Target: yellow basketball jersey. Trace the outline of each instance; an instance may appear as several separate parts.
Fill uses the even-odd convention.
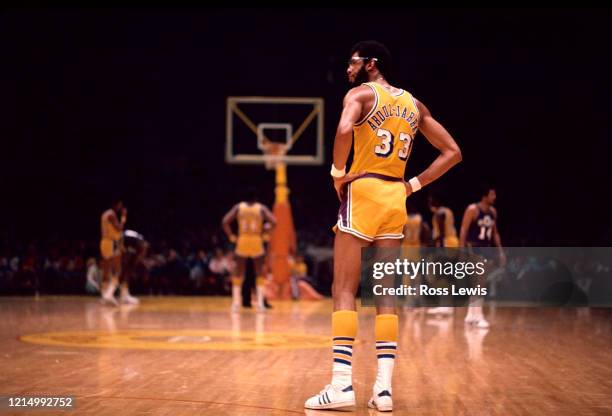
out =
[[[261,205],[258,203],[250,204],[250,205],[245,202],[240,202],[237,215],[238,227],[238,232],[239,236],[246,235],[254,235],[261,236],[263,231],[263,218]]]
[[[436,216],[444,213],[444,222],[443,226],[445,239],[452,237],[457,237],[457,235],[454,223],[454,215],[451,209],[446,207],[439,207],[438,211],[434,214]],[[438,221],[434,218],[432,222],[432,236],[434,240],[438,239],[440,235],[440,231]]]
[[[101,235],[102,239],[109,239],[115,241],[119,241],[121,238],[121,230],[119,230],[111,223],[110,218],[114,213],[111,208],[102,214],[101,219]]]
[[[422,223],[422,216],[419,214],[409,214],[407,218],[406,224],[404,228],[404,238],[402,242],[402,246],[407,247],[420,247],[420,231]]]
[[[396,94],[392,94],[379,84],[375,82],[362,84],[371,88],[375,95],[375,103],[369,114],[353,126],[354,136],[354,155],[350,173],[362,171],[381,174],[399,178],[403,178],[406,165],[418,127],[419,113],[414,99],[411,94],[403,90]]]

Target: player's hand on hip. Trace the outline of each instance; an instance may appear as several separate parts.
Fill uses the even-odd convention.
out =
[[[365,175],[368,172],[362,171],[357,173],[351,173],[347,174],[340,178],[334,178],[334,186],[338,196],[340,202],[344,196],[345,189],[347,184]]]
[[[412,187],[409,182],[405,181],[404,180],[404,184],[406,192],[406,197],[409,197],[413,192]]]

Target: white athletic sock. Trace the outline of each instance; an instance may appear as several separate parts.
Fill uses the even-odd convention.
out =
[[[122,284],[120,287],[120,296],[123,298],[128,297],[130,296],[129,289],[127,285],[128,284]]]
[[[336,388],[341,390],[351,385],[352,383],[352,346],[353,340],[348,340],[347,338],[345,345],[334,345],[333,350],[334,359],[332,371],[332,385]],[[336,344],[336,340],[334,340],[334,344]]]
[[[261,285],[257,285],[256,288],[257,304],[260,309],[264,309],[265,308],[264,299],[264,287]]]
[[[386,390],[391,394],[392,379],[397,349],[397,342],[377,341],[376,345],[378,362],[378,366],[376,380],[374,387],[375,392],[379,393],[380,392]]]
[[[114,294],[117,287],[117,285],[115,281],[113,280],[111,280],[108,284],[106,288],[102,294],[102,297],[108,298],[113,297]]]
[[[482,297],[479,297],[472,301],[471,302],[469,308],[468,306],[468,311],[466,319],[479,319],[483,318],[482,306],[484,301]]]
[[[238,306],[240,306],[242,301],[241,296],[241,285],[237,284],[232,284],[232,304]]]
[[[335,389],[342,390],[352,385],[352,366],[353,346],[357,332],[358,320],[356,311],[348,310],[339,310],[332,314],[333,357],[332,378],[332,384]]]
[[[264,276],[257,276],[256,279],[256,289],[257,305],[258,309],[263,310],[265,309],[265,305],[264,292],[266,280]]]

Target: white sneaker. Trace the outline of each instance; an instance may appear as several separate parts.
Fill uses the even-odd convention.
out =
[[[114,306],[119,306],[118,302],[117,301],[114,296],[117,286],[111,282],[104,289],[101,293],[101,300],[102,304]]]
[[[120,296],[120,301],[122,304],[133,305],[137,305],[141,302],[136,297],[132,296],[129,294],[124,294]]]
[[[337,389],[329,383],[320,393],[306,400],[304,407],[308,409],[335,409],[353,407],[355,406],[355,394],[352,385],[342,389]]]
[[[112,296],[108,297],[109,296],[102,296],[100,300],[103,305],[114,306],[119,306],[119,305],[116,299]]]
[[[101,294],[101,298],[100,300],[102,304],[106,305],[115,306],[119,306],[119,305],[114,295],[110,290],[106,290]]]
[[[232,313],[236,313],[240,312],[241,308],[240,304],[234,303],[232,303],[231,306],[231,311]]]
[[[434,315],[452,315],[453,311],[452,307],[433,307],[435,308],[430,308],[427,310],[427,314]]]
[[[368,402],[368,407],[375,409],[382,412],[393,411],[393,404],[391,394],[389,390],[384,390],[378,393],[374,393]]]
[[[477,318],[471,317],[466,317],[465,322],[465,324],[471,325],[477,328],[484,329],[488,329],[490,326],[489,322],[483,317],[475,317]]]

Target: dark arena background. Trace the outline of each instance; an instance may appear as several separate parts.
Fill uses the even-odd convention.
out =
[[[388,82],[413,94],[452,135],[460,147],[463,160],[440,179],[406,199],[428,224],[433,223],[427,196],[434,195],[453,212],[458,233],[466,206],[480,200],[483,183],[496,189],[497,228],[505,247],[612,247],[611,103],[612,11],[602,8],[519,9],[333,8],[183,8],[179,9],[5,8],[0,9],[0,330],[0,414],[29,414],[232,415],[337,414],[333,411],[304,409],[304,401],[324,387],[331,375],[331,329],[334,231],[339,204],[330,175],[334,138],[348,84],[346,73],[353,43],[374,38],[390,48],[394,68]],[[526,293],[546,276],[545,268],[511,261],[501,269],[505,285],[485,298],[486,329],[464,324],[465,306],[439,312],[420,305],[400,308],[398,355],[393,381],[394,414],[405,415],[612,415],[612,258],[604,256],[602,262],[571,268],[585,300],[577,304],[506,301],[504,287],[521,287]],[[235,246],[222,229],[222,217],[254,187],[260,201],[279,217],[267,257],[266,310],[257,309],[258,299],[245,287],[239,310],[232,309],[232,277],[236,267]],[[128,210],[125,228],[140,233],[149,246],[131,265],[128,299],[117,289],[117,306],[102,301],[101,215],[119,198]],[[353,382],[356,398],[355,414],[378,414],[366,406],[376,374],[374,308],[359,307],[359,333],[355,344]],[[267,170],[257,144],[257,127],[274,142],[285,142],[284,126],[261,127],[266,122],[290,124],[299,138],[292,150],[314,154],[321,139],[322,159],[309,165],[269,160]],[[247,105],[232,106],[231,97],[316,97],[314,117],[300,133],[303,115],[288,109],[289,103],[273,103],[259,114]],[[439,154],[420,133],[407,163],[406,180],[422,172]],[[72,407],[37,409],[31,398],[71,398]],[[260,162],[228,163],[228,152],[251,152]],[[255,285],[254,263],[247,262],[245,282]]]

